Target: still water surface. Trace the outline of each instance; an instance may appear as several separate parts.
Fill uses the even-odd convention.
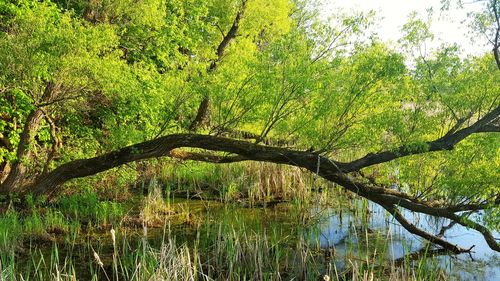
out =
[[[378,257],[370,257],[380,261],[389,261],[403,257],[406,253],[420,250],[427,245],[425,240],[408,232],[382,208],[375,204],[358,201],[356,207],[349,210],[343,210],[327,208],[313,208],[309,211],[315,219],[307,225],[303,235],[307,241],[324,249],[333,249],[335,253],[335,265],[339,270],[346,267],[344,256],[355,256],[366,257],[366,249],[376,243],[375,240],[382,241],[382,250],[377,253]],[[456,256],[440,256],[428,260],[446,271],[451,280],[475,280],[500,281],[500,254],[490,249],[481,235],[477,232],[459,225],[455,225],[445,232],[444,238],[465,248],[474,246],[472,254],[463,254]],[[289,211],[295,209],[287,204],[282,204],[274,208],[261,209],[244,208],[236,206],[228,207],[215,203],[207,205],[200,211],[208,222],[238,223],[243,224],[251,231],[253,227],[259,231],[263,229],[280,228],[280,232],[286,233],[297,227],[297,222],[290,219]],[[449,220],[406,212],[405,217],[414,224],[432,233],[437,234],[445,226],[449,224]],[[186,205],[196,208],[197,203],[185,201]],[[177,229],[177,237],[183,237],[183,230]],[[364,242],[368,247],[359,247]],[[494,233],[495,237],[499,237],[499,233]]]
[[[364,232],[359,226],[365,225],[364,233],[378,229],[386,236],[387,250],[385,254],[387,259],[397,259],[403,257],[408,250],[415,251],[425,247],[426,243],[423,239],[406,231],[398,222],[388,215],[384,209],[375,204],[369,204],[368,209],[370,214],[367,220],[360,220],[353,212],[347,212],[340,215],[337,211],[328,210],[323,212],[321,221],[318,226],[320,230],[319,240],[322,247],[335,247],[337,253],[346,252],[353,249],[352,245],[364,242],[359,240],[360,235],[351,235],[353,231]],[[451,242],[459,245],[465,249],[474,246],[472,254],[463,254],[456,256],[441,256],[436,258],[441,266],[453,279],[466,280],[500,281],[500,254],[490,249],[480,233],[459,225],[455,225],[445,232],[444,238]],[[414,224],[431,233],[439,233],[442,227],[451,223],[446,219],[438,219],[428,216],[414,214],[408,211],[403,214]],[[494,233],[494,237],[499,237],[499,233]],[[339,267],[344,265],[340,262]]]

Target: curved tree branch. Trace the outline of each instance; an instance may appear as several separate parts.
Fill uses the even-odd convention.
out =
[[[204,162],[213,163],[232,163],[244,161],[249,160],[249,159],[238,155],[234,156],[223,156],[206,153],[189,152],[178,149],[173,149],[175,150],[170,151],[168,155],[173,158],[181,160],[187,160]]]
[[[329,181],[336,183],[349,190],[388,209],[403,226],[411,232],[454,252],[460,252],[464,250],[407,223],[405,219],[400,217],[396,206],[424,214],[447,218],[472,228],[482,233],[491,248],[500,252],[500,248],[491,234],[484,226],[464,219],[455,213],[469,208],[474,210],[487,205],[441,206],[438,202],[418,200],[405,193],[362,182],[341,171],[339,163],[314,153],[260,145],[238,140],[206,135],[188,134],[174,134],[126,147],[122,149],[89,159],[76,160],[62,165],[41,178],[34,184],[28,187],[27,191],[32,192],[36,195],[52,195],[57,191],[59,186],[71,179],[89,176],[130,162],[145,159],[167,156],[185,159],[218,163],[225,163],[248,160],[262,161],[280,164],[284,164],[304,168]],[[196,148],[235,154],[237,156],[229,156],[225,157],[216,155],[180,151],[175,149],[182,148]]]
[[[408,146],[402,146],[392,150],[375,153],[370,153],[363,157],[348,163],[340,163],[343,172],[351,172],[359,170],[366,167],[391,161],[403,157],[413,155],[446,150],[451,150],[458,143],[472,134],[480,132],[488,132],[492,131],[496,132],[491,126],[493,121],[500,117],[500,106],[499,106],[488,113],[481,118],[472,125],[457,131],[451,134],[447,134],[441,138],[431,141],[425,143],[425,149],[415,149]]]
[[[445,249],[449,250],[456,254],[464,253],[469,251],[469,250],[462,248],[447,241],[439,237],[424,231],[408,221],[394,205],[381,204],[403,227],[411,233],[419,236],[433,243],[441,246]]]

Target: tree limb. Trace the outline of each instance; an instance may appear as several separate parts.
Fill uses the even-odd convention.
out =
[[[408,221],[394,205],[388,205],[382,204],[382,208],[383,207],[407,230],[411,233],[419,236],[433,243],[441,246],[445,249],[449,250],[456,254],[464,253],[469,251],[469,250],[462,248],[447,241],[439,237],[424,231]]]
[[[215,71],[217,67],[219,62],[221,61],[225,51],[230,42],[236,37],[239,28],[239,24],[245,10],[247,0],[243,0],[240,10],[237,13],[230,29],[219,44],[216,51],[217,57],[213,60],[208,68],[207,72],[210,73]],[[196,131],[197,128],[205,122],[208,117],[210,108],[210,97],[206,94],[198,107],[197,114],[189,126],[189,131]]]
[[[174,149],[169,152],[168,156],[176,159],[183,160],[199,161],[203,162],[214,163],[232,163],[244,161],[248,160],[247,158],[240,156],[223,156],[206,153],[189,152],[178,149]]]
[[[460,252],[464,250],[420,229],[408,224],[398,211],[396,205],[412,211],[429,215],[448,218],[482,233],[489,246],[499,252],[500,248],[491,234],[483,225],[465,219],[454,213],[467,208],[441,206],[438,202],[418,200],[405,193],[361,182],[341,171],[339,163],[314,153],[260,145],[243,141],[206,135],[188,134],[174,134],[130,146],[99,156],[92,158],[72,161],[62,165],[42,177],[35,183],[28,187],[27,191],[39,195],[54,195],[59,186],[71,179],[92,175],[133,161],[166,156],[218,163],[224,163],[248,160],[261,161],[279,164],[284,164],[304,168],[327,180],[338,184],[343,187],[388,209],[403,226],[411,232],[455,252]],[[197,148],[235,154],[236,156],[223,157],[215,155],[185,152],[174,149],[183,148]],[[477,205],[463,205],[464,206],[476,209]]]
[[[447,134],[440,138],[433,141],[425,142],[425,149],[412,149],[411,147],[404,145],[393,150],[376,153],[370,153],[363,157],[348,163],[340,163],[343,172],[352,172],[366,167],[391,161],[402,157],[419,154],[453,149],[454,146],[461,141],[472,134],[487,131],[495,131],[496,125],[492,128],[490,123],[494,120],[500,117],[500,106],[499,106],[488,113],[481,118],[472,125],[457,131],[451,134]]]

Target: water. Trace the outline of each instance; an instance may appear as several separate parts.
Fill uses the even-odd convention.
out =
[[[409,251],[416,251],[426,246],[426,241],[419,237],[410,233],[391,217],[387,213],[383,208],[375,204],[369,204],[367,219],[363,221],[360,217],[351,212],[344,212],[341,216],[338,211],[330,210],[324,211],[321,223],[317,226],[320,230],[319,240],[322,247],[334,247],[337,253],[341,255],[353,250],[352,245],[359,243],[359,234],[363,235],[361,227],[373,231],[379,231],[385,235],[387,248],[384,259],[397,259],[402,257]],[[459,245],[465,249],[474,246],[472,254],[463,254],[455,256],[441,256],[436,258],[440,265],[449,275],[461,280],[478,280],[495,281],[500,280],[500,254],[490,249],[480,232],[456,224],[445,232],[444,238],[450,242]],[[434,234],[439,233],[442,227],[447,225],[451,222],[446,219],[439,219],[425,215],[415,214],[408,211],[403,213],[408,220],[419,227]],[[358,235],[352,235],[358,229]],[[493,234],[498,238],[498,233]]]
[[[410,233],[402,227],[381,207],[375,204],[360,200],[356,200],[352,210],[328,208],[309,208],[311,217],[316,218],[308,223],[304,224],[297,221],[298,208],[289,204],[280,204],[274,208],[243,208],[236,205],[224,205],[213,202],[206,206],[201,213],[205,225],[221,223],[227,225],[238,225],[244,227],[245,231],[264,232],[268,233],[273,229],[278,229],[282,233],[289,234],[290,240],[298,240],[302,234],[311,245],[319,245],[323,249],[332,249],[335,254],[335,264],[338,269],[347,268],[347,257],[357,256],[361,260],[368,258],[380,264],[403,257],[410,252],[415,252],[429,245],[424,239]],[[464,248],[474,247],[472,253],[453,256],[443,255],[427,260],[442,270],[453,279],[466,280],[478,280],[495,281],[500,280],[500,254],[490,249],[481,234],[476,231],[457,224],[445,232],[444,238],[448,241]],[[404,215],[410,222],[431,233],[437,234],[445,226],[449,224],[449,220],[403,211]],[[186,237],[186,227],[176,230],[178,238]],[[184,201],[185,206],[196,206],[194,201]],[[374,248],[376,248],[376,255],[372,257]],[[497,238],[499,233],[494,233]]]
[[[294,270],[301,262],[293,257],[305,246],[310,252],[306,255],[315,259],[311,265],[319,266],[310,272],[316,276],[327,271],[326,267],[333,263],[338,273],[352,266],[351,261],[368,261],[369,266],[389,265],[392,260],[400,258],[413,251],[417,251],[426,245],[426,241],[417,236],[410,234],[378,205],[359,200],[351,200],[349,207],[313,207],[299,203],[281,203],[271,208],[245,208],[237,204],[223,204],[217,201],[185,200],[176,199],[170,202],[175,210],[191,217],[191,223],[186,223],[184,215],[169,217],[169,227],[178,245],[186,244],[190,249],[198,247],[204,261],[209,262],[218,258],[219,252],[214,252],[215,244],[226,239],[220,251],[226,251],[225,244],[231,244],[231,239],[252,241],[247,246],[267,239],[271,246],[262,250],[259,254],[272,256],[269,251],[280,252],[280,257],[287,256],[287,270]],[[439,256],[424,260],[429,264],[428,268],[445,271],[450,280],[478,280],[495,281],[500,280],[500,254],[491,250],[478,232],[456,225],[446,232],[445,239],[466,248],[475,245],[473,253],[454,256]],[[91,248],[85,243],[75,245],[75,249],[58,249],[69,255],[77,263],[80,278],[85,277],[86,268],[93,263]],[[408,211],[403,214],[411,222],[432,233],[438,233],[449,221],[421,215],[416,215]],[[113,250],[108,230],[91,236],[90,243],[109,264]],[[120,235],[126,235],[130,251],[141,248],[143,236],[142,228],[116,229]],[[148,228],[146,241],[157,250],[164,242],[165,228]],[[41,246],[46,248],[48,257],[51,253],[50,245]],[[297,271],[292,271],[285,280],[297,275]],[[225,256],[219,261],[226,263]],[[213,268],[219,268],[220,264],[216,263]],[[255,247],[258,252],[263,248]],[[271,269],[282,268],[278,266]]]

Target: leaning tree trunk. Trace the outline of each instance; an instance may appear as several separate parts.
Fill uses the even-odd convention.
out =
[[[26,173],[27,169],[26,163],[30,163],[31,153],[30,147],[38,131],[41,122],[44,116],[43,112],[39,107],[29,114],[24,125],[16,152],[16,160],[11,164],[9,172],[0,186],[0,193],[5,194],[21,191],[27,184],[26,181],[27,177]],[[46,86],[43,94],[41,98],[42,103],[50,102],[53,98],[55,94],[55,84],[49,82]]]
[[[17,190],[23,186],[26,176],[26,172],[27,168],[25,163],[29,161],[30,155],[30,149],[29,147],[35,135],[38,130],[40,122],[43,118],[43,112],[38,109],[29,114],[24,127],[16,153],[16,160],[12,164],[11,169],[1,186],[2,193],[6,193],[13,192]]]
[[[210,112],[209,114],[210,108],[210,98],[207,94],[201,102],[198,108],[196,117],[195,118],[191,123],[189,127],[190,132],[191,131],[196,131],[197,128],[201,127],[210,123]]]
[[[374,165],[388,162],[402,157],[438,151],[450,150],[459,142],[468,136],[475,133],[484,132],[500,115],[500,107],[497,107],[472,125],[425,144],[429,148],[425,150],[420,149],[414,150],[405,146],[379,153],[370,153],[360,159],[349,162],[339,162],[316,153],[262,145],[240,140],[205,135],[191,134],[175,134],[162,137],[130,146],[92,158],[72,161],[62,165],[47,174],[42,175],[28,190],[36,195],[56,196],[60,186],[69,180],[93,175],[130,162],[146,159],[167,156],[216,163],[228,163],[249,160],[284,164],[304,168],[327,180],[337,184],[352,192],[384,207],[408,231],[446,249],[455,253],[461,253],[470,251],[449,242],[438,236],[427,232],[408,222],[398,208],[403,208],[416,212],[433,216],[447,218],[457,223],[476,230],[481,233],[492,250],[500,252],[500,246],[490,231],[482,225],[459,215],[461,212],[476,211],[500,204],[500,197],[493,198],[487,202],[450,205],[443,205],[442,201],[424,200],[406,193],[394,190],[382,185],[363,181],[352,177],[349,173]],[[176,152],[175,149],[188,147],[223,152],[232,153],[234,156],[223,156],[186,152]],[[499,132],[495,129],[490,132]]]

